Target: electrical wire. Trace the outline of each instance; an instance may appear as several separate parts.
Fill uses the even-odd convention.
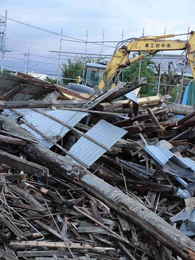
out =
[[[76,55],[93,56],[93,55],[103,57],[101,56],[105,57],[109,57],[113,56],[109,54],[105,54],[91,53],[77,52],[62,51],[50,51],[48,52],[57,53],[61,53],[62,55],[65,54],[72,54]]]
[[[56,31],[52,31],[45,28],[39,27],[41,26],[34,25],[21,21],[11,18],[7,17],[7,20],[20,24],[36,29],[47,33],[62,37],[72,39],[77,41],[78,42],[85,42],[84,40],[80,39],[70,36],[55,32]],[[1,15],[0,16],[1,17],[3,18],[5,16]]]
[[[85,43],[83,44],[90,43],[96,45],[102,44],[100,43],[102,42],[94,41],[90,42],[86,41],[85,40],[70,36],[59,33],[42,27],[40,26],[35,25],[21,21],[11,18],[7,17],[7,20],[10,21],[23,25],[27,26],[40,31],[55,35],[61,37],[63,41],[69,41],[79,43]],[[114,46],[108,46],[108,45],[104,47],[114,48]],[[4,18],[3,14],[2,16],[1,14],[0,17]],[[117,42],[115,41],[108,41],[111,42]],[[64,38],[66,39],[63,39]]]

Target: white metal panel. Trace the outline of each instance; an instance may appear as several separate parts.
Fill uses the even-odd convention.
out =
[[[128,93],[125,95],[125,96],[132,101],[133,101],[133,102],[138,104],[138,99],[136,94],[132,91]]]
[[[148,154],[150,154],[151,157],[161,165],[163,166],[164,165],[168,162],[168,160],[174,156],[174,154],[167,149],[162,147],[160,147],[153,145],[146,145],[144,149]]]
[[[100,120],[97,124],[90,129],[86,134],[97,141],[99,143],[105,146],[109,149],[120,139],[127,133],[127,131],[121,128],[115,126],[111,124],[104,120]],[[70,153],[76,157],[80,160],[86,165],[91,166],[98,158],[104,154],[107,150],[82,136],[70,149]]]
[[[70,131],[69,128],[66,127],[52,119],[45,116],[30,109],[18,109],[20,110],[15,110],[21,113],[26,121],[31,124],[35,127],[46,136],[55,142],[56,142],[63,137],[66,133]],[[87,115],[87,113],[74,111],[60,110],[45,110],[43,111],[49,115],[51,115],[67,124],[71,127],[73,127],[81,120]],[[33,135],[37,138],[38,141],[46,147],[49,148],[53,145],[52,142],[50,142],[26,125],[22,124],[21,126],[27,130]]]

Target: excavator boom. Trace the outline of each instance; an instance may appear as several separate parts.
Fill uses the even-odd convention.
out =
[[[185,41],[181,40],[171,40],[169,39],[178,36],[173,34],[157,36],[148,37],[144,37],[128,41],[126,45],[124,45],[116,50],[113,55],[111,61],[107,65],[106,69],[103,75],[103,79],[100,82],[98,86],[99,89],[108,90],[112,87],[113,80],[120,70],[120,69],[128,66],[132,63],[145,58],[145,56],[154,54],[159,51],[167,51],[186,50],[188,59],[192,69],[192,75],[195,80],[195,32],[191,32],[190,35],[189,40]],[[133,58],[129,58],[130,52],[143,52],[144,54],[137,56]]]
[[[178,40],[169,40],[155,39],[139,39],[141,40],[133,41],[133,42],[128,44],[127,46],[127,50],[130,51],[144,51],[148,52],[157,51],[168,51],[181,50],[186,49],[186,42]]]

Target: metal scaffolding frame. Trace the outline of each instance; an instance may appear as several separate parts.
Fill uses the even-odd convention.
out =
[[[2,72],[4,67],[4,63],[5,53],[9,51],[6,49],[7,33],[7,10],[5,11],[5,15],[4,17],[0,17],[0,71]]]

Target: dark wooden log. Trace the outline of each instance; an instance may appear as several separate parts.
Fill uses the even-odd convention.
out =
[[[22,140],[21,139],[9,136],[7,136],[0,134],[0,143],[5,143],[19,145],[25,145],[26,143],[26,141]]]
[[[11,168],[20,170],[33,175],[44,176],[48,174],[49,172],[47,168],[40,165],[34,162],[30,162],[24,159],[14,155],[6,152],[2,150],[0,150],[0,159],[1,163],[3,163],[11,167]]]
[[[35,197],[30,194],[29,190],[25,190],[15,185],[9,185],[9,189],[23,199],[29,204],[32,206],[32,210],[33,209],[40,212],[46,212],[46,208],[37,200],[36,201]]]

